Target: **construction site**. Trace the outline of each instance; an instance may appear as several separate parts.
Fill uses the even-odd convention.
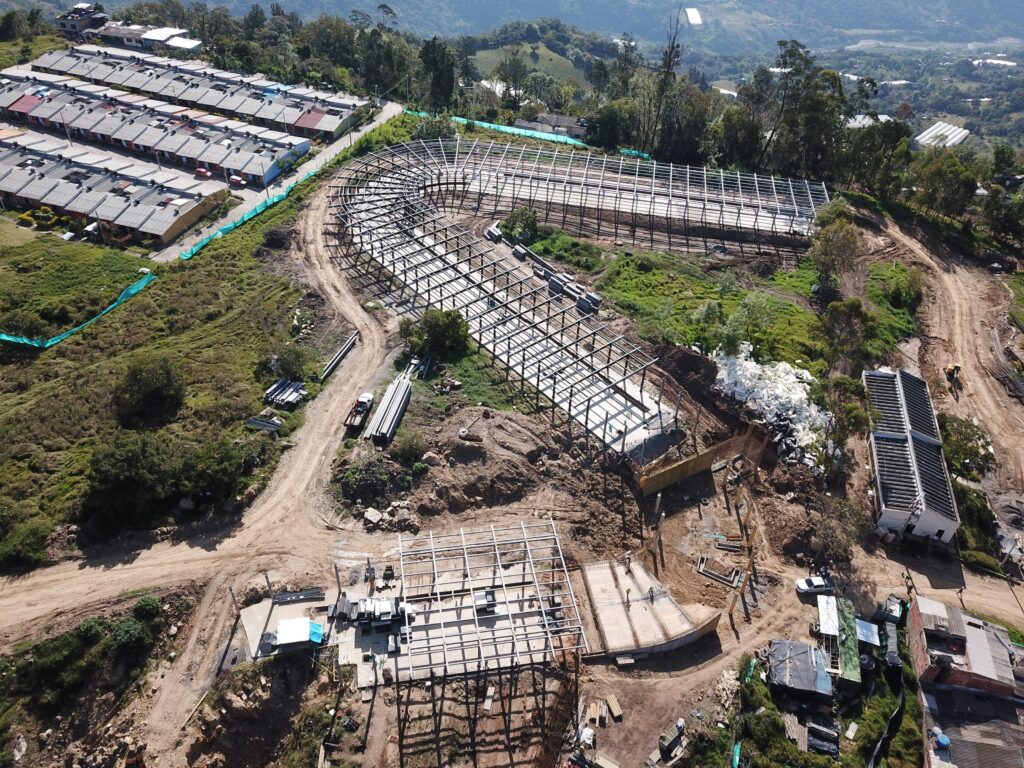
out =
[[[623,259],[642,249],[681,255],[706,271],[764,260],[792,266],[805,254],[816,213],[831,200],[823,183],[465,137],[394,145],[352,158],[302,204],[289,247],[279,255],[344,325],[345,346],[329,364],[338,371],[319,387],[275,472],[233,529],[191,542],[167,538],[124,562],[111,555],[99,569],[64,563],[25,576],[40,604],[65,606],[54,623],[72,626],[97,599],[125,605],[135,591],[192,578],[198,599],[173,651],[149,672],[125,732],[147,741],[145,766],[275,766],[275,743],[302,712],[315,711],[324,725],[317,764],[400,766],[597,765],[603,767],[692,765],[693,745],[729,732],[739,695],[738,663],[778,639],[819,635],[829,673],[849,677],[858,660],[847,629],[909,578],[947,603],[961,586],[975,610],[1002,617],[1015,608],[1011,583],[969,574],[950,577],[948,564],[859,546],[843,569],[841,602],[802,600],[793,583],[817,572],[833,501],[821,492],[819,456],[795,429],[796,413],[819,426],[826,418],[808,402],[806,372],[745,358],[724,362],[689,346],[643,341],[634,324],[588,275],[574,276],[495,225],[525,206],[541,224]],[[981,295],[958,273],[888,222],[864,236],[871,249],[844,290],[863,293],[867,265],[901,259],[924,266],[941,300],[921,311],[923,330],[940,329],[945,305],[957,308],[952,343],[959,350],[971,350]],[[431,310],[457,311],[466,322],[473,361],[461,367],[408,355],[400,328]],[[969,401],[954,399],[934,384],[951,355],[930,336],[923,351],[904,352],[934,406],[971,416]],[[997,451],[1014,445],[1017,420],[1002,389],[985,383],[986,360],[966,358],[962,369],[990,412],[1012,417],[990,427]],[[863,505],[887,482],[867,439],[857,438],[846,496]],[[9,645],[21,629],[52,615],[4,590],[0,602],[10,625],[0,636]],[[772,377],[759,389],[725,377],[749,370]],[[1019,461],[1009,461],[1001,480],[1021,471]],[[408,461],[395,448],[416,442]],[[920,440],[913,424],[903,441]]]

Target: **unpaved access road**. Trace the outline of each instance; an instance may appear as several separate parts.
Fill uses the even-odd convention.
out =
[[[937,256],[890,221],[883,232],[910,257],[910,261],[925,271],[926,295],[919,312],[923,339],[924,373],[932,384],[932,393],[942,411],[967,419],[976,418],[991,438],[998,465],[993,478],[998,488],[1024,493],[1024,450],[1021,446],[1021,436],[1024,432],[1024,405],[1011,396],[996,375],[1001,365],[1001,339],[1008,330],[1007,311],[1010,295],[999,278],[978,267]],[[946,385],[942,369],[951,362],[961,364],[962,389],[955,398]]]
[[[320,394],[308,407],[304,425],[294,436],[295,446],[286,452],[267,487],[244,516],[240,526],[225,537],[204,536],[181,543],[159,543],[131,559],[120,556],[64,563],[19,577],[0,579],[0,649],[10,649],[15,643],[38,632],[40,626],[68,627],[88,614],[120,602],[131,603],[137,590],[169,586],[190,580],[207,583],[205,594],[192,620],[193,630],[159,686],[148,721],[151,765],[160,766],[184,765],[184,758],[174,753],[181,726],[211,681],[234,618],[228,587],[239,590],[263,569],[284,578],[329,573],[338,534],[318,523],[316,509],[330,476],[331,464],[344,434],[343,417],[352,401],[363,391],[384,360],[387,349],[387,331],[363,310],[340,267],[331,262],[323,237],[327,187],[313,196],[299,217],[300,238],[290,256],[300,261],[312,288],[321,294],[335,313],[360,332],[360,341]],[[348,546],[365,549],[370,544],[356,532],[345,534]]]

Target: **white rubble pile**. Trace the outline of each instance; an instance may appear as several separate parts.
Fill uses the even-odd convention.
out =
[[[808,371],[794,367],[784,362],[761,365],[750,357],[750,344],[744,343],[738,356],[725,355],[720,349],[710,355],[717,367],[716,387],[724,394],[746,404],[752,410],[758,414],[771,431],[780,458],[791,463],[802,462],[813,467],[816,463],[809,450],[818,445],[831,420],[831,415],[811,402],[809,392],[813,378]]]

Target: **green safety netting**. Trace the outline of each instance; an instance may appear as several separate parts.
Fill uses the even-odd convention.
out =
[[[180,259],[185,260],[191,259],[211,242],[227,234],[273,206],[288,198],[295,187],[311,178],[316,174],[318,170],[312,170],[301,179],[287,186],[284,191],[261,202],[234,221],[220,228],[210,235],[204,238],[187,250],[179,254]]]
[[[498,132],[583,147],[587,147],[586,143],[568,136],[497,124],[472,120],[450,115],[450,119],[459,124],[470,125]],[[429,113],[405,109],[405,113],[418,117],[430,117]]]
[[[49,348],[65,340],[74,334],[82,330],[140,292],[156,278],[155,274],[147,273],[144,277],[123,290],[115,301],[96,315],[77,326],[56,336],[46,340],[32,339],[24,336],[8,334],[0,332],[0,341],[23,345],[41,349]]]

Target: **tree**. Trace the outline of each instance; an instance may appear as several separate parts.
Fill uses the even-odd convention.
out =
[[[89,474],[89,491],[84,507],[84,521],[99,533],[108,533],[137,524],[174,495],[176,489],[174,480],[180,460],[166,436],[153,432],[120,431],[111,444],[100,445],[93,453]]]
[[[111,638],[115,652],[121,657],[134,662],[141,661],[153,646],[154,639],[150,630],[146,625],[134,618],[128,618],[116,622],[111,628]]]
[[[961,217],[975,193],[977,186],[975,173],[954,150],[945,148],[928,150],[919,157],[911,171],[916,183],[918,202],[932,210],[953,218]]]
[[[459,310],[448,310],[428,309],[419,321],[415,321],[410,318],[404,318],[400,325],[400,335],[407,343],[412,353],[419,356],[429,356],[436,360],[446,362],[456,361],[465,355],[469,348],[469,326]]]
[[[423,117],[418,120],[412,132],[412,139],[419,140],[455,139],[457,132],[454,122],[445,113],[440,115]]]
[[[814,233],[812,245],[808,252],[808,256],[815,265],[821,290],[834,287],[839,275],[852,269],[857,255],[858,241],[856,227],[848,221],[839,219]]]
[[[167,356],[138,358],[130,364],[122,379],[113,392],[113,406],[119,422],[123,427],[134,429],[149,429],[165,424],[174,419],[184,402],[185,396],[185,384],[183,375]]]
[[[429,79],[429,101],[432,111],[442,111],[451,105],[455,88],[455,72],[457,63],[455,53],[451,48],[436,37],[424,43],[420,50],[419,58]]]
[[[822,316],[827,358],[830,369],[837,362],[844,359],[855,364],[859,362],[868,355],[866,346],[877,335],[877,320],[874,315],[865,309],[858,297],[830,303]]]
[[[993,174],[997,176],[1006,173],[1013,173],[1017,165],[1017,160],[1016,151],[1012,145],[1000,141],[993,146]]]
[[[693,311],[690,318],[691,323],[697,327],[696,340],[701,346],[702,350],[706,353],[711,351],[720,335],[722,325],[725,321],[724,312],[720,302],[711,299],[706,301]]]
[[[741,340],[748,341],[756,347],[762,347],[770,338],[769,330],[778,313],[777,306],[767,294],[759,292],[751,292],[746,295],[723,327],[721,343],[724,350],[731,355]]]
[[[524,82],[523,91],[526,96],[533,98],[548,104],[557,99],[557,95],[558,83],[555,78],[545,73],[539,72],[532,72],[526,78]]]
[[[249,40],[254,40],[266,24],[267,16],[261,5],[253,4],[250,9],[243,18],[243,29],[245,38]]]
[[[943,451],[947,465],[952,473],[966,479],[979,480],[996,466],[994,455],[990,452],[988,435],[974,422],[939,412],[937,419],[943,443]]]
[[[832,420],[826,434],[826,445],[831,442],[832,452],[825,455],[826,473],[834,477],[844,469],[846,462],[846,444],[851,437],[866,434],[870,429],[871,421],[866,389],[859,379],[843,375],[824,379],[820,385],[828,411],[832,414]]]
[[[274,369],[277,374],[290,380],[304,380],[306,373],[306,367],[310,359],[310,354],[307,348],[293,343],[284,346],[277,352]]]
[[[503,91],[501,95],[504,101],[510,108],[518,110],[522,101],[524,84],[529,72],[520,47],[516,46],[511,51],[504,54],[493,72],[493,77],[503,85]]]
[[[612,78],[605,60],[597,59],[591,67],[587,75],[587,80],[594,88],[598,96],[602,96],[609,85]]]
[[[530,242],[536,237],[538,230],[537,213],[532,209],[524,207],[518,207],[500,223],[500,228],[503,234],[509,239]]]

